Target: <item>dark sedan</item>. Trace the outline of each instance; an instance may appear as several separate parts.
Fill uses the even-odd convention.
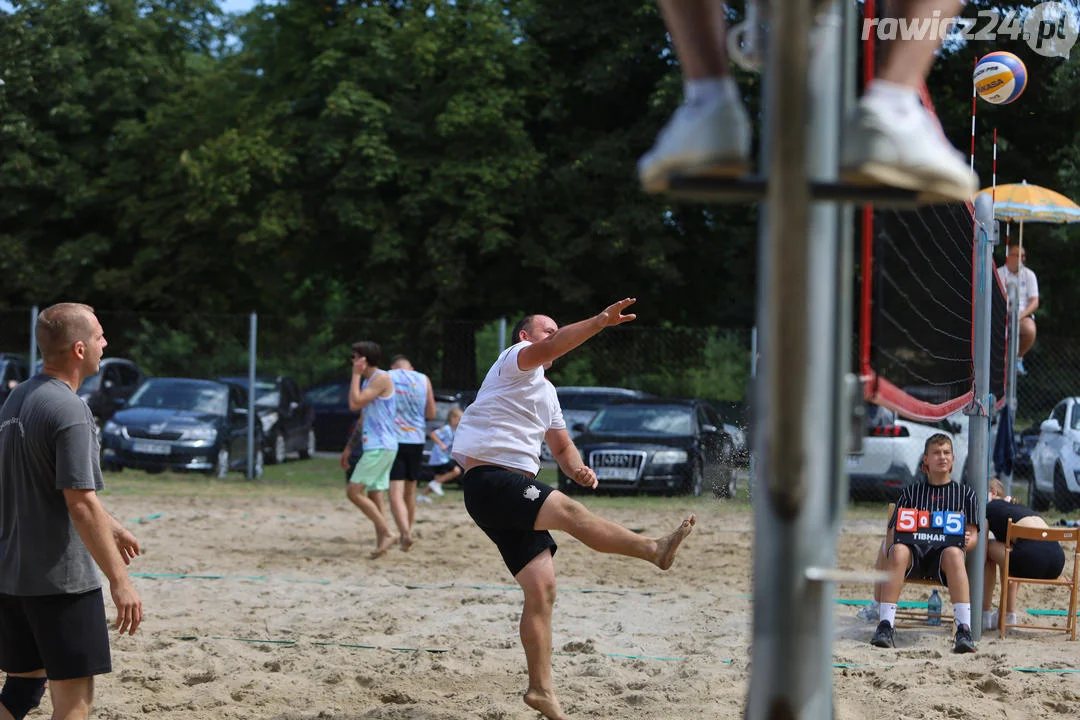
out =
[[[139,468],[150,471],[175,470],[200,471],[221,478],[227,477],[229,470],[246,470],[248,417],[246,395],[243,388],[214,381],[177,378],[152,378],[143,383],[131,398],[126,408],[117,412],[104,425],[102,433],[102,464],[105,469]],[[256,424],[255,476],[261,476],[263,467],[262,432]]]
[[[1,405],[13,388],[30,377],[27,362],[19,355],[12,353],[0,353],[0,403]]]
[[[586,464],[594,470],[602,489],[644,492],[685,493],[697,496],[708,490],[720,497],[732,497],[736,490],[732,440],[724,430],[714,410],[706,403],[694,400],[662,400],[658,399],[619,403],[602,408],[575,441]],[[564,492],[578,489],[577,485],[559,470],[559,486]]]
[[[255,410],[261,424],[264,441],[264,450],[267,460],[274,464],[284,463],[289,453],[296,452],[302,460],[313,456],[317,446],[314,407],[300,392],[298,385],[288,376],[272,377],[255,377]],[[249,384],[247,377],[232,376],[219,378],[219,381],[239,386],[247,391]]]
[[[313,406],[316,449],[320,451],[341,452],[344,448],[353,426],[361,413],[349,410],[348,401],[350,381],[346,379],[315,386],[304,392],[304,398]]]

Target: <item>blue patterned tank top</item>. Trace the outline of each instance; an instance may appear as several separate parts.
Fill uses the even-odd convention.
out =
[[[395,393],[386,398],[378,397],[363,408],[363,450],[385,449],[397,451],[398,444],[395,421],[396,409]],[[377,370],[371,377],[362,381],[360,389],[365,389],[372,379],[387,372],[382,370]]]
[[[395,369],[388,371],[395,385],[397,438],[399,443],[408,444],[424,444],[426,427],[425,411],[427,400],[427,376],[415,370]]]

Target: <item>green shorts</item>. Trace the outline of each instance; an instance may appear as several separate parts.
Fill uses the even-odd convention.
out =
[[[390,471],[397,453],[396,450],[382,449],[365,450],[349,479],[350,483],[362,484],[369,491],[388,490],[390,481]]]

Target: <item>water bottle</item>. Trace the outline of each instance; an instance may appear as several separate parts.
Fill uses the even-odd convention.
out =
[[[941,612],[942,604],[940,596],[936,588],[930,595],[928,601],[928,616],[927,625],[941,626]]]

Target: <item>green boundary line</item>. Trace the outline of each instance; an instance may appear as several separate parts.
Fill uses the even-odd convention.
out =
[[[1015,667],[1011,670],[1027,673],[1044,673],[1055,674],[1076,673],[1080,673],[1080,669],[1066,668],[1055,669],[1053,668],[1021,667]]]

